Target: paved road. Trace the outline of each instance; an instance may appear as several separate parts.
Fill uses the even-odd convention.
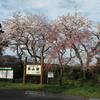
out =
[[[67,94],[54,93],[40,92],[32,91],[24,90],[14,89],[4,88],[0,88],[0,100],[89,100],[89,98],[80,96],[66,95]]]

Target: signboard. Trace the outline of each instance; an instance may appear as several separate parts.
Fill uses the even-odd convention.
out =
[[[33,74],[37,75],[40,75],[41,73],[41,65],[26,65],[26,74],[30,74],[35,75]]]
[[[5,79],[13,79],[13,72],[12,67],[0,67],[0,78]]]
[[[32,64],[31,62],[31,64],[27,63],[27,57],[24,58],[24,65],[23,78],[23,83],[27,82],[26,81],[26,76],[30,76],[28,75],[33,76],[40,76],[40,84],[43,84],[43,69],[44,61],[44,57],[34,56],[32,57],[36,57],[40,59],[40,63],[36,63]]]
[[[54,78],[54,72],[48,72],[48,78]]]
[[[0,78],[5,79],[13,79],[13,70],[0,70]]]

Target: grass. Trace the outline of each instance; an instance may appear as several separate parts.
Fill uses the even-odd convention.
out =
[[[73,85],[70,81],[69,83],[71,84],[61,85],[63,86],[55,85],[45,85],[47,84],[43,85],[28,83],[23,83],[25,84],[21,83],[17,83],[5,82],[0,82],[0,87],[14,88],[19,89],[29,90],[36,91],[52,92],[57,93],[63,93],[75,95],[79,95],[83,96],[94,97],[100,98],[100,85],[98,84],[90,84],[89,82],[84,84],[83,86],[74,85],[76,84],[74,81],[75,84]]]
[[[62,92],[64,93],[76,95],[86,96],[91,97],[96,97],[100,98],[100,88],[98,86],[98,88],[90,86],[86,85],[88,86],[76,87],[78,88],[74,87],[69,89]]]

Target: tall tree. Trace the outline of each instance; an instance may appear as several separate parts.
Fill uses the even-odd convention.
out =
[[[66,45],[70,48],[73,48],[73,50],[75,53],[75,54],[77,57],[81,65],[82,67],[84,63],[84,62],[81,55],[81,49],[82,49],[80,45],[82,45],[79,43],[83,43],[87,45],[87,42],[90,42],[91,37],[91,33],[89,29],[92,27],[92,22],[93,21],[89,20],[83,16],[82,17],[80,13],[75,12],[75,14],[71,15],[69,12],[67,15],[59,16],[57,20],[52,21],[54,25],[55,25],[57,26],[59,30],[59,34],[61,33],[62,38],[63,36],[62,40],[63,39],[62,41],[66,41]]]
[[[67,15],[59,16],[56,20],[52,20],[51,23],[51,31],[47,31],[48,38],[48,42],[53,45],[51,49],[51,52],[49,56],[50,56],[49,58],[53,60],[56,59],[56,63],[58,63],[61,69],[60,72],[60,78],[59,76],[60,80],[59,79],[61,85],[62,83],[62,79],[63,75],[64,67],[67,64],[74,58],[79,60],[81,66],[83,67],[84,65],[84,63],[86,59],[84,60],[82,55],[81,55],[84,51],[86,52],[82,46],[83,43],[86,46],[84,47],[88,46],[87,44],[91,41],[91,37],[92,33],[91,33],[90,29],[92,26],[92,22],[93,21],[89,20],[83,16],[82,17],[80,13],[75,12],[75,14],[71,15],[69,12]],[[70,53],[68,56],[68,50]],[[69,51],[70,49],[71,51]],[[72,53],[74,54],[71,54]]]
[[[25,16],[23,16],[19,13],[14,13],[12,17],[13,17],[13,18],[9,20],[9,19],[5,21],[2,21],[2,22],[4,25],[4,29],[6,30],[5,33],[5,38],[9,39],[11,43],[12,46],[13,44],[13,48],[14,50],[16,51],[16,49],[15,49],[14,48],[21,49],[19,50],[18,50],[17,49],[17,54],[19,54],[18,51],[19,51],[23,52],[25,55],[26,51],[32,58],[34,56],[35,57],[34,61],[36,62],[38,61],[36,57],[39,56],[46,56],[46,52],[49,50],[50,46],[45,44],[47,44],[45,37],[46,35],[45,36],[45,31],[43,29],[44,27],[42,26],[47,24],[46,16],[44,15],[36,14],[32,14],[32,13],[28,15],[29,14],[25,14]]]

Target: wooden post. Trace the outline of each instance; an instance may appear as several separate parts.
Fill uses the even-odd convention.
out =
[[[43,67],[44,61],[44,57],[41,57],[41,69],[40,82],[41,86],[43,83]]]
[[[24,62],[23,75],[23,83],[27,82],[26,81],[26,67],[27,61],[27,57],[24,58]]]

